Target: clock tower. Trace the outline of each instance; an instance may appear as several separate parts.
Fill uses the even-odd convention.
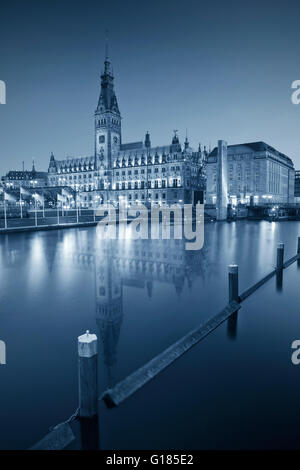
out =
[[[112,68],[106,52],[104,67],[104,71],[101,76],[101,90],[97,108],[95,112],[95,159],[100,178],[99,177],[100,185],[105,189],[109,189],[110,185],[113,156],[119,151],[121,143],[121,117],[114,89],[114,78]]]

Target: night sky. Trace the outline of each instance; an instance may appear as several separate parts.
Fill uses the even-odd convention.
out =
[[[170,143],[174,129],[178,129],[181,142],[185,137],[186,127],[192,146],[207,145],[215,146],[218,139],[226,139],[229,144],[263,140],[293,158],[296,168],[300,168],[300,107],[291,103],[291,83],[300,78],[300,1],[216,1],[202,2],[198,0],[172,1],[75,1],[8,1],[0,4],[0,79],[7,83],[7,105],[0,105],[0,175],[11,169],[21,169],[24,159],[26,168],[30,168],[34,157],[37,170],[46,170],[51,152],[59,159],[69,156],[93,155],[94,133],[93,115],[98,100],[104,55],[105,29],[109,29],[109,54],[114,70],[116,92],[121,113],[123,142],[142,140],[146,131],[150,130],[152,146]]]

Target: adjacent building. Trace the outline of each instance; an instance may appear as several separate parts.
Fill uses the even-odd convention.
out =
[[[5,188],[10,189],[17,189],[21,186],[24,188],[32,188],[43,187],[47,186],[48,178],[48,173],[46,172],[36,171],[34,163],[33,162],[32,170],[26,170],[18,171],[12,170],[7,173],[6,176],[2,177],[2,184]]]
[[[78,198],[82,206],[89,207],[99,203],[112,202],[117,205],[122,202],[128,205],[135,203],[146,203],[159,205],[176,203],[196,203],[203,200],[203,193],[205,185],[204,170],[204,162],[207,155],[206,148],[202,150],[200,145],[196,151],[190,147],[187,135],[185,141],[181,144],[176,130],[170,143],[162,146],[152,146],[149,132],[146,133],[144,140],[125,144],[122,142],[121,117],[114,88],[114,77],[109,59],[106,57],[104,64],[104,71],[101,76],[101,90],[94,118],[95,134],[94,155],[83,157],[69,157],[63,160],[56,160],[52,153],[48,171],[48,186],[55,186],[68,185],[77,192]]]
[[[239,203],[250,203],[251,199],[255,204],[270,203],[294,203],[295,172],[292,160],[287,156],[264,142],[254,142],[227,146],[227,177],[223,184],[226,184],[227,196],[227,202],[235,205]],[[218,176],[218,149],[217,147],[207,156],[206,167],[206,202],[209,204],[216,204],[217,200]]]
[[[300,202],[300,170],[296,170],[295,173],[295,189],[294,194],[295,198],[295,202],[298,203]]]

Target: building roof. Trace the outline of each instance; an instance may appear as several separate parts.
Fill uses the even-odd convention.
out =
[[[10,170],[6,175],[7,178],[12,179],[38,179],[45,179],[47,176],[47,172],[30,171],[24,170],[26,171],[18,171]]]
[[[143,148],[143,142],[141,141],[137,142],[134,142],[125,144],[121,144],[121,150],[126,150],[139,149]]]
[[[288,161],[292,164],[293,164],[292,159],[286,155],[280,152],[271,146],[266,143],[262,141],[257,141],[259,142],[244,143],[238,144],[228,145],[228,149],[241,146],[248,147],[254,152],[261,152],[268,151],[287,160]],[[211,153],[210,152],[209,156],[213,157],[217,156],[218,152],[218,148],[216,146]]]
[[[104,71],[101,77],[101,89],[98,104],[96,111],[96,114],[99,114],[105,111],[111,111],[119,115],[120,115],[118,104],[114,89],[114,83],[113,85],[114,78],[112,68],[107,56],[104,63]]]
[[[72,157],[68,156],[66,159],[60,160],[55,160],[58,169],[59,168],[66,168],[70,167],[74,165],[91,165],[95,162],[95,158],[94,156],[76,157]]]

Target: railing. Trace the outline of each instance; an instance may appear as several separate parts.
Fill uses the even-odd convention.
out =
[[[23,217],[9,217],[7,213],[5,218],[0,218],[0,233],[7,233],[15,231],[42,230],[64,228],[76,226],[94,225],[101,219],[97,215],[96,209],[90,208],[81,208],[65,209],[46,209],[45,212],[41,209],[31,210],[27,212],[23,212]]]

